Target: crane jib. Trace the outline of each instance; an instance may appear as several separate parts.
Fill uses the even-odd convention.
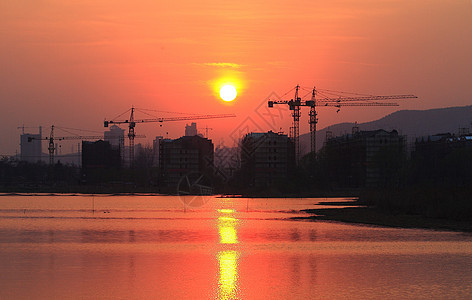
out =
[[[104,127],[108,127],[110,123],[111,124],[128,124],[129,122],[128,128],[129,148],[130,166],[132,167],[134,159],[134,139],[136,136],[134,131],[137,123],[146,123],[157,122],[159,123],[171,121],[197,120],[206,119],[237,117],[233,114],[206,115],[193,115],[178,117],[161,118],[157,117],[156,118],[138,119],[134,119],[134,111],[141,111],[133,107],[126,112],[132,111],[131,112],[129,120],[114,120],[104,121]],[[122,113],[118,118],[123,115]]]
[[[300,87],[298,84],[295,88],[295,95],[293,99],[287,100],[268,100],[268,108],[273,108],[275,104],[287,104],[292,112],[293,120],[293,125],[291,128],[290,134],[295,143],[295,153],[297,164],[300,156],[299,135],[300,106],[310,107],[309,117],[310,116],[311,147],[311,151],[315,156],[316,150],[316,125],[318,121],[316,109],[317,106],[326,107],[334,107],[338,108],[337,113],[344,106],[352,107],[356,106],[360,107],[365,106],[399,106],[399,104],[395,102],[379,102],[383,100],[390,100],[405,99],[418,98],[417,96],[409,94],[399,95],[391,95],[377,96],[373,95],[365,96],[340,96],[335,98],[329,97],[315,99],[315,95],[318,95],[317,90],[313,88],[310,100],[302,100],[298,95]]]

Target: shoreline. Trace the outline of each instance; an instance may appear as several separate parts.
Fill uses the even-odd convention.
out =
[[[464,232],[468,233],[472,232],[472,223],[470,222],[451,220],[447,219],[429,218],[420,215],[402,214],[393,214],[382,211],[373,207],[356,207],[313,209],[301,210],[313,215],[302,219],[307,219],[313,221],[320,220],[369,225],[398,228],[415,229],[443,230],[447,231]]]
[[[316,208],[300,210],[312,215],[307,217],[297,217],[292,219],[316,221],[318,220],[369,225],[387,227],[411,229],[418,229],[439,230],[459,232],[472,233],[472,222],[451,219],[426,217],[418,214],[394,213],[390,213],[373,206],[365,206],[366,203],[358,200],[350,200],[339,202],[334,202],[326,200],[319,203],[321,205],[333,206],[330,208]],[[104,196],[108,195],[119,196],[167,196],[170,194],[151,192],[101,193],[92,193],[71,192],[67,193],[59,192],[54,193],[48,192],[40,192],[36,193],[28,192],[0,192],[0,197],[5,196],[46,196],[55,195],[82,196],[86,195],[91,196]],[[217,194],[215,196],[232,198],[231,196],[237,196],[235,198],[246,198],[241,195],[233,195]]]

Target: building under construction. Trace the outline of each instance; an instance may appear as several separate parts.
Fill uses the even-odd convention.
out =
[[[125,130],[115,125],[111,125],[108,131],[104,131],[104,141],[105,141],[109,142],[113,149],[119,149],[122,162],[124,162],[125,157],[124,148],[125,150],[124,143]]]
[[[24,126],[23,131],[20,137],[20,160],[29,162],[34,163],[41,161],[42,157],[42,146],[41,142],[42,136],[42,129],[43,128],[39,127],[39,134],[24,133]]]
[[[472,148],[472,134],[462,134],[457,136],[448,132],[443,134],[437,134],[420,138],[416,138],[415,143],[415,150],[413,151],[412,156],[416,156],[415,158],[419,156],[433,163],[445,157],[449,154],[456,149],[467,148],[469,149]]]
[[[395,130],[389,132],[382,129],[370,131],[359,131],[359,127],[354,127],[352,134],[348,134],[336,137],[327,137],[321,154],[326,167],[327,176],[335,183],[343,187],[379,187],[384,186],[391,180],[395,180],[391,176],[398,170],[406,156],[406,137],[401,135]]]
[[[286,182],[291,171],[295,166],[295,146],[293,140],[284,134],[269,131],[265,133],[249,133],[243,138],[240,145],[241,157],[241,172],[243,177],[243,181],[252,187],[267,187]]]
[[[82,141],[82,182],[93,183],[112,180],[116,173],[112,171],[117,170],[121,167],[120,149],[114,147],[107,141],[99,140],[94,142]]]
[[[159,147],[159,163],[161,178],[160,182],[161,186],[165,186],[171,188],[177,187],[181,179],[191,173],[197,173],[204,174],[208,172],[212,173],[214,156],[214,146],[212,141],[197,135],[192,136],[183,136],[176,140],[164,139],[160,140]]]

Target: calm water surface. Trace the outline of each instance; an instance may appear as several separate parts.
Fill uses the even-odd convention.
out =
[[[298,210],[322,206],[314,205],[321,201],[342,201],[346,199],[257,199],[202,197],[197,198],[172,196],[14,195],[0,195],[0,299],[102,298],[119,299],[416,299],[472,299],[472,236],[468,234],[425,230],[385,228],[320,221],[296,220],[292,218],[306,216]],[[184,209],[183,203],[190,203],[191,207]]]

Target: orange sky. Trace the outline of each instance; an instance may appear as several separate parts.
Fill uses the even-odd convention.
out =
[[[320,109],[319,128],[341,122],[374,120],[399,109],[423,109],[471,104],[472,84],[472,2],[468,0],[417,0],[255,1],[242,0],[235,2],[207,0],[199,1],[104,0],[82,1],[40,0],[0,0],[0,98],[2,102],[0,136],[0,154],[13,154],[19,147],[19,126],[60,126],[102,131],[104,118],[110,119],[133,106],[148,109],[206,114],[235,113],[238,118],[198,122],[200,129],[206,125],[213,128],[210,135],[216,144],[233,145],[231,132],[276,129],[287,131],[291,120],[287,112],[276,128],[264,119],[265,99],[273,92],[281,95],[296,85],[369,94],[417,94],[418,100],[405,100],[399,108],[346,108],[337,113],[332,109]],[[138,125],[136,134],[146,134],[150,140],[157,135],[167,135],[173,139],[183,135],[185,122],[165,123],[162,128],[151,124]],[[235,101],[229,105],[220,100],[211,84],[225,77],[234,79],[240,87]],[[308,132],[307,111],[302,114],[301,133]]]

